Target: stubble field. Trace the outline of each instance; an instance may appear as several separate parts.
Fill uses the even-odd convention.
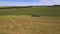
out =
[[[46,16],[34,17],[26,15],[7,15],[5,16],[0,16],[0,34],[60,34],[60,17],[58,16]]]
[[[0,34],[60,34],[60,7],[33,7],[31,8],[16,8],[12,9],[14,8],[8,9],[0,9]],[[33,17],[30,15],[35,14],[35,12],[40,14],[40,17]]]

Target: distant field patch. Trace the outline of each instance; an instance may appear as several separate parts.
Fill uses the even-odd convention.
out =
[[[60,16],[60,7],[35,7],[31,8],[24,8],[12,9],[0,9],[0,15],[31,15],[35,13],[36,12],[40,14],[42,16]]]

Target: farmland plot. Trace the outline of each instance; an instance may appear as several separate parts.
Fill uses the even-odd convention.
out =
[[[13,15],[7,16],[9,15],[5,16],[0,16],[0,34],[60,34],[60,17],[58,16],[46,16],[36,17],[32,17],[27,15],[23,16],[25,15],[19,15],[21,16],[17,15],[17,16]]]

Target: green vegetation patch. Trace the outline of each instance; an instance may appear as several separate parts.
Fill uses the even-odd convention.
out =
[[[37,12],[38,13],[42,16],[60,16],[60,7],[33,7],[31,8],[21,8],[9,9],[0,9],[0,15],[31,15]]]

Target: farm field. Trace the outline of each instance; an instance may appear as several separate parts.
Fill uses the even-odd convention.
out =
[[[31,8],[17,8],[11,9],[13,8],[9,9],[0,9],[0,34],[60,34],[60,7],[33,7]],[[36,12],[40,14],[40,17],[32,17],[32,14],[36,13]]]
[[[34,17],[27,15],[3,15],[5,16],[0,16],[0,34],[60,34],[60,17],[58,16],[46,16]]]
[[[60,7],[33,7],[31,8],[18,8],[12,9],[14,8],[8,9],[0,9],[0,15],[31,15],[37,12],[38,13],[42,16],[60,16]]]

